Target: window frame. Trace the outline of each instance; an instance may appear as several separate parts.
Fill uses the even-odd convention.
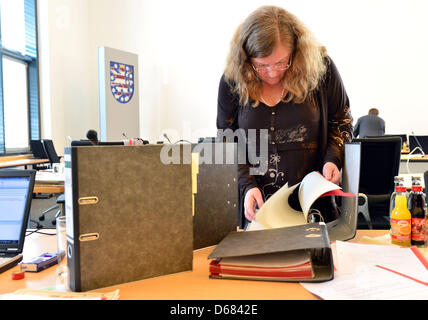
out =
[[[29,32],[26,28],[26,34],[30,32],[34,36],[35,46],[35,57],[29,56],[16,51],[5,48],[1,45],[1,25],[0,28],[0,156],[19,154],[31,153],[30,140],[36,140],[40,139],[41,124],[40,117],[40,91],[39,68],[38,24],[37,9],[37,0],[24,0],[24,7],[31,6],[34,14],[34,20],[29,27],[33,28]],[[28,120],[27,124],[28,132],[28,148],[18,149],[19,148],[6,150],[4,122],[4,108],[3,85],[3,56],[16,60],[25,64],[26,66],[27,88],[27,110]],[[28,21],[25,21],[27,29],[28,26]],[[26,48],[27,46],[27,39],[26,37]]]

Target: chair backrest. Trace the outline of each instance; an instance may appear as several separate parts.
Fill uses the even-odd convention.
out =
[[[387,135],[379,136],[369,136],[365,138],[372,138],[389,137],[401,137],[402,143],[402,144],[404,143],[408,144],[408,139],[407,134],[385,134]]]
[[[359,192],[368,195],[382,195],[391,194],[394,190],[394,177],[398,175],[401,155],[401,137],[381,137],[379,138],[369,138],[353,139],[353,142],[361,142],[361,167],[359,187]]]
[[[428,136],[426,135],[409,135],[409,148],[411,152],[414,148],[418,147],[422,148],[424,153],[427,154],[428,154]]]
[[[51,164],[60,162],[60,159],[57,154],[52,140],[48,139],[43,139],[42,141],[49,159]]]
[[[41,140],[30,140],[30,145],[31,151],[33,155],[35,158],[44,159],[48,159],[48,156]]]

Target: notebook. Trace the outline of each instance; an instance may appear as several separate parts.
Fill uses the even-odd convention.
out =
[[[33,190],[35,178],[35,170],[26,170],[2,169],[0,172],[0,273],[5,271],[17,265],[22,259],[22,254],[27,226],[29,217]]]

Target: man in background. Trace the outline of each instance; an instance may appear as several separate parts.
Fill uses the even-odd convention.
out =
[[[358,136],[362,138],[373,136],[383,136],[385,133],[385,121],[378,116],[379,112],[377,108],[373,108],[369,110],[368,115],[359,118],[354,128],[353,134],[355,138]]]

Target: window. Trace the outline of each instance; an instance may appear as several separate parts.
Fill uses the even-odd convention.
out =
[[[0,0],[0,84],[0,155],[26,152],[30,150],[29,141],[33,139],[40,139],[40,123],[38,69],[36,17],[36,0]]]

